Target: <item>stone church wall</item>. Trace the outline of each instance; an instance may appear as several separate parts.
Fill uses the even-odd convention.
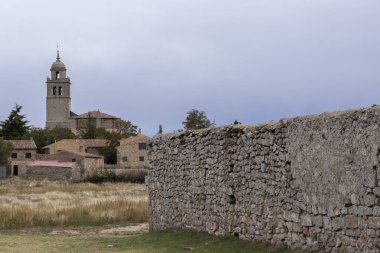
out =
[[[150,212],[150,225],[152,230],[171,228],[187,228],[219,235],[232,234],[242,239],[267,241],[329,252],[380,252],[380,126],[380,106],[371,108],[288,119],[277,122],[252,126],[230,126],[164,135],[159,135],[152,140],[149,146],[149,158],[151,166],[147,180]]]

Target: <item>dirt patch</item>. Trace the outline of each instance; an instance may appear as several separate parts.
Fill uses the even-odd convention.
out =
[[[108,228],[101,227],[101,228],[92,227],[77,229],[72,229],[52,230],[54,231],[47,233],[50,235],[73,235],[71,236],[80,235],[126,235],[144,233],[149,231],[149,224],[147,223],[143,223],[141,224],[140,224],[125,226],[106,227]]]
[[[100,232],[98,232],[102,235],[116,235],[133,234],[145,232],[148,232],[149,230],[149,224],[147,223],[142,223],[144,224],[139,224],[134,226],[118,227],[100,230]]]

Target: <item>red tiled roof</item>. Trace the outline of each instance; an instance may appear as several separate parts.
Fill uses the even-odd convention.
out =
[[[111,115],[98,111],[89,111],[89,112],[76,116],[76,118],[88,118],[90,117],[95,118],[112,119],[118,119],[118,117]]]
[[[68,151],[64,150],[57,153],[59,153],[64,152],[73,154],[84,157],[89,158],[105,158],[102,156],[93,154],[84,152],[74,151]]]
[[[74,162],[68,162],[50,161],[34,161],[34,162],[28,165],[28,166],[37,167],[57,167],[68,168],[72,168],[74,167],[76,163]]]
[[[53,143],[44,147],[43,148],[43,149],[47,149],[55,145],[60,142],[70,143],[70,142],[74,144],[77,143],[78,145],[82,145],[86,147],[95,148],[103,147],[107,147],[109,143],[109,140],[105,139],[64,139],[54,143]]]
[[[138,135],[130,137],[125,139],[121,139],[120,141],[120,145],[124,145],[132,143],[137,142],[147,141],[151,139],[150,137],[140,134],[138,134]]]
[[[81,143],[87,147],[107,147],[109,143],[109,140],[105,139],[83,139],[82,138]]]
[[[36,145],[34,141],[35,140],[5,140],[8,142],[12,144],[15,150],[18,149],[37,149]]]

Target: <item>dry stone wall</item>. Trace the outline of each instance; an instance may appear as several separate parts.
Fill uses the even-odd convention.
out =
[[[23,175],[25,178],[33,180],[43,180],[45,179],[63,181],[78,181],[81,179],[80,170],[77,166],[73,168],[58,167],[34,166],[27,166],[25,175]]]
[[[380,252],[380,107],[371,108],[288,119],[277,122],[253,126],[231,126],[155,136],[149,146],[150,169],[147,184],[149,194],[150,224],[152,230],[171,228],[188,228],[219,235],[233,234],[243,239],[269,241],[275,243],[285,243],[293,247],[300,247],[331,252]]]

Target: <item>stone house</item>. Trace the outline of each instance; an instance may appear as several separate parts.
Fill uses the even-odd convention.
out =
[[[150,139],[150,137],[140,134],[139,135],[120,140],[120,145],[117,149],[117,169],[143,169],[148,167],[147,152],[146,147],[147,149],[147,143]]]
[[[30,139],[32,140],[7,140],[7,142],[11,143],[13,146],[13,150],[11,154],[10,161],[11,166],[10,170],[7,171],[7,176],[16,176],[25,174],[26,166],[36,160],[37,148],[36,144],[35,144],[34,140]]]
[[[117,126],[117,121],[121,119],[120,118],[104,113],[98,110],[99,111],[90,111],[86,113],[73,117],[75,120],[77,129],[85,128],[89,120],[91,125],[97,128],[103,128],[111,132],[115,130]]]
[[[79,165],[75,162],[71,162],[49,161],[34,161],[26,166],[25,177],[29,179],[41,180],[45,179],[54,180],[80,180],[81,178],[80,170]]]
[[[38,154],[37,157],[38,160],[49,161],[67,162],[72,162],[77,164],[79,168],[81,178],[91,175],[95,172],[104,169],[104,156],[96,155],[88,153],[76,151],[61,151],[54,154]]]
[[[55,154],[61,151],[72,151],[84,153],[90,153],[96,155],[98,155],[102,153],[103,149],[107,147],[109,143],[109,141],[105,139],[64,139],[57,142],[56,142],[44,147],[43,148],[45,154]]]

